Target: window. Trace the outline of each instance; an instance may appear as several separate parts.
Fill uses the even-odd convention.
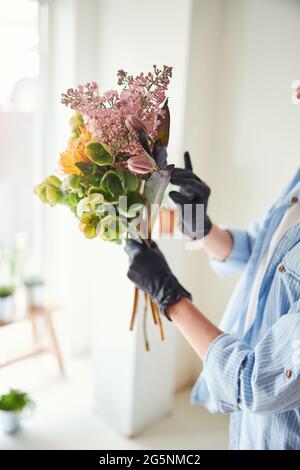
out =
[[[0,128],[1,132],[0,147],[0,214],[1,218],[0,231],[0,245],[2,253],[13,248],[21,233],[23,242],[27,237],[29,242],[33,239],[34,229],[34,210],[33,185],[34,163],[35,133],[38,88],[39,56],[38,2],[30,0],[6,0],[1,3],[0,28],[0,51],[1,63],[0,86]],[[0,285],[1,283],[1,270],[7,277],[7,269],[0,260]]]

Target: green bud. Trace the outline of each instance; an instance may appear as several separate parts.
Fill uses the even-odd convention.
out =
[[[60,198],[60,192],[54,187],[50,185],[47,185],[45,194],[46,196],[46,198],[49,203],[49,204],[53,206],[59,202]]]
[[[82,115],[80,112],[77,112],[70,118],[69,123],[73,131],[77,131],[78,130],[80,126],[84,125],[84,123]]]
[[[84,228],[83,232],[86,238],[91,239],[95,238],[97,235],[96,227],[92,224],[87,224]]]
[[[84,225],[89,224],[91,222],[93,215],[89,212],[87,212],[83,214],[80,219],[80,223]]]
[[[80,129],[75,129],[77,130],[72,131],[71,137],[73,138],[71,139],[78,139],[80,137],[81,133]]]
[[[62,183],[60,179],[54,175],[52,175],[48,177],[44,180],[44,183],[49,184],[59,189],[61,188],[61,185]]]
[[[34,191],[38,196],[43,203],[48,203],[47,196],[46,198],[46,193],[47,185],[45,183],[41,183],[35,187]]]
[[[88,239],[95,238],[97,235],[97,227],[100,220],[100,217],[98,216],[94,213],[88,212],[90,213],[85,213],[81,216],[80,221],[80,226],[79,224],[80,229]]]

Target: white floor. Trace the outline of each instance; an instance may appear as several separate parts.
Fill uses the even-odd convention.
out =
[[[163,450],[172,449],[225,449],[227,445],[227,438],[228,420],[226,416],[211,415],[199,406],[191,406],[189,402],[190,389],[177,394],[172,414],[162,419],[150,428],[134,438],[125,438],[119,435],[98,415],[93,410],[93,388],[92,373],[89,358],[73,360],[69,363],[67,377],[63,379],[59,377],[53,358],[45,355],[20,364],[0,370],[0,391],[12,385],[30,391],[37,405],[34,415],[23,420],[23,429],[15,436],[5,436],[0,430],[0,449],[52,449],[159,449]]]

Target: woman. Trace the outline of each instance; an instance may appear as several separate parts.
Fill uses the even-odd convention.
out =
[[[155,244],[152,248],[133,240],[127,241],[126,249],[129,259],[128,277],[141,289],[149,293],[169,320],[175,324],[204,362],[203,372],[194,387],[192,397],[193,403],[202,403],[212,412],[231,413],[230,449],[300,449],[300,169],[289,185],[271,208],[263,221],[255,224],[247,231],[221,228],[211,222],[207,214],[207,207],[210,191],[206,184],[193,174],[189,156],[185,154],[185,169],[175,169],[171,181],[180,187],[180,191],[170,193],[171,198],[182,210],[186,204],[192,204],[193,211],[189,211],[190,217],[182,217],[182,231],[198,239],[202,233],[193,233],[197,205],[202,205],[204,213],[203,247],[212,259],[212,265],[222,275],[243,272],[219,328],[209,321],[206,316],[193,305],[191,294],[184,289],[171,271],[163,255]]]

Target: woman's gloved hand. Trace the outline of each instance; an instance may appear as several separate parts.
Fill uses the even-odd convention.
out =
[[[191,161],[189,153],[185,152],[184,156],[185,164],[185,169],[177,168],[174,169],[171,176],[171,183],[180,187],[179,192],[175,191],[171,191],[169,194],[170,197],[179,208],[180,222],[180,226],[183,233],[194,239],[200,239],[208,234],[212,227],[211,221],[207,214],[207,208],[210,191],[209,187],[193,173]],[[203,205],[197,210],[198,205]],[[199,220],[200,215],[202,220]]]
[[[156,244],[152,242],[151,248],[145,244],[135,240],[127,240],[125,250],[129,257],[129,269],[127,275],[130,280],[135,283],[138,288],[149,294],[169,320],[171,320],[166,313],[166,309],[171,305],[176,304],[182,297],[186,297],[192,299],[191,294],[183,288],[171,271],[163,255]]]

